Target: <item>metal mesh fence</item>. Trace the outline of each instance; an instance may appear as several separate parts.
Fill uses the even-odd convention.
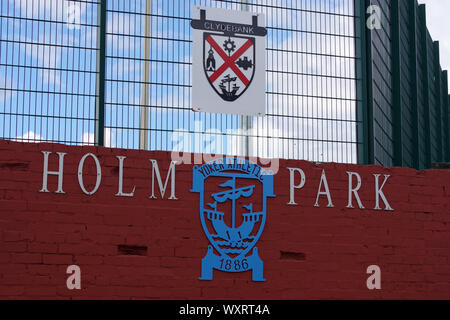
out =
[[[446,81],[447,73],[443,72],[439,64],[439,43],[432,40],[426,25],[426,8],[415,0],[401,1],[374,0],[370,2],[379,6],[384,23],[379,30],[368,30],[364,22],[363,27],[369,42],[361,47],[366,47],[368,53],[366,71],[369,76],[356,78],[368,80],[369,84],[357,92],[368,91],[368,97],[360,101],[367,101],[368,116],[366,120],[368,137],[363,145],[369,145],[367,162],[388,166],[405,166],[420,169],[432,168],[432,163],[444,161],[449,158],[446,141],[448,137],[447,121],[445,117],[448,107],[445,98],[448,92]],[[361,0],[360,2],[367,6],[368,0]]]
[[[53,141],[69,144],[90,143],[88,133],[94,128],[96,94],[95,89],[96,78],[97,26],[97,1],[90,0],[78,1],[21,0],[1,0],[0,8],[0,137],[25,141]]]
[[[170,150],[205,153],[216,153],[355,163],[357,161],[354,15],[353,0],[264,0],[242,1],[158,0],[108,0],[106,8],[106,73],[100,74],[98,61],[99,1],[21,0],[1,1],[0,96],[0,138],[35,141],[44,140],[75,144],[92,144],[96,143],[96,105],[98,97],[97,79],[105,79],[104,142],[106,146],[125,148],[146,148],[152,150]],[[267,62],[266,117],[245,117],[233,115],[194,113],[191,106],[192,36],[190,25],[192,9],[196,5],[251,11],[265,14],[268,31],[266,56]]]

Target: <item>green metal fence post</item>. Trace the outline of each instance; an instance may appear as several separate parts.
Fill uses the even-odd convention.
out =
[[[400,66],[402,57],[400,51],[400,15],[399,0],[393,0],[391,6],[391,22],[392,26],[391,31],[392,55],[393,95],[393,107],[394,129],[394,135],[393,139],[394,143],[394,166],[403,166],[403,148],[402,125],[403,115],[401,99],[401,70]]]
[[[249,134],[250,136],[250,130],[252,126],[252,117],[250,116],[240,116],[240,119],[241,125],[240,129],[244,131],[244,132],[240,133],[245,135],[244,150],[243,154],[246,158],[251,156],[250,151],[250,139]],[[241,11],[250,11],[250,9],[249,0],[241,0]]]
[[[97,54],[97,63],[96,100],[96,104],[95,139],[95,145],[104,146],[105,122],[105,83],[106,61],[106,37],[107,5],[107,0],[100,0],[98,7],[98,21],[97,44],[98,51]]]
[[[446,130],[447,140],[446,138],[447,149],[446,162],[450,162],[450,95],[446,95],[446,107],[447,109],[445,113],[446,117],[446,121],[445,122],[446,126]],[[448,87],[448,74],[447,76],[447,89]],[[445,91],[448,92],[448,89]]]
[[[413,159],[413,168],[419,169],[420,165],[419,144],[419,116],[418,107],[419,109],[418,100],[418,69],[417,62],[418,58],[417,41],[417,31],[416,27],[417,23],[417,15],[416,0],[410,0],[409,20],[410,22],[410,37],[411,41],[410,45],[411,69],[412,93],[413,97],[412,102],[412,112],[413,110],[412,119],[412,125]]]
[[[152,5],[151,0],[145,0],[145,36],[144,40],[143,61],[143,72],[141,100],[140,117],[139,140],[139,146],[141,150],[149,150],[149,131],[148,133],[149,125],[149,111],[150,107],[149,102],[150,97],[149,93],[150,83],[150,70],[151,62],[150,64],[151,50],[151,28],[152,20],[151,13]]]
[[[373,110],[372,77],[371,33],[366,24],[366,8],[370,5],[370,1],[366,0],[355,0],[355,46],[356,50],[355,54],[357,86],[356,90],[357,94],[357,130],[358,152],[358,164],[374,164],[373,126]]]
[[[450,162],[450,95],[448,95],[447,98],[447,104],[446,102],[447,108],[446,116],[447,118],[446,124],[447,128],[446,130],[447,136],[447,157],[446,161],[449,162]],[[448,79],[447,81],[447,87],[448,85]],[[448,90],[447,91],[448,93]]]
[[[434,162],[443,162],[444,160],[443,154],[442,129],[442,98],[441,87],[442,83],[441,78],[440,57],[439,52],[439,42],[435,41],[433,44],[433,48],[434,56],[435,61],[433,71],[435,82],[435,88],[437,97],[435,106],[436,110],[437,126],[436,130],[437,132],[437,140],[438,152],[437,159],[433,159]]]
[[[410,36],[411,42],[410,42],[411,74],[412,100],[412,133],[413,153],[412,151],[413,158],[412,160],[414,168],[419,169],[420,165],[419,148],[419,127],[418,122],[419,116],[418,107],[418,74],[417,59],[418,59],[416,26],[417,16],[416,4],[416,0],[409,0],[410,4],[409,16],[410,26]]]
[[[445,147],[444,161],[446,162],[450,162],[450,116],[449,118],[450,107],[449,102],[450,104],[450,97],[448,94],[448,73],[446,69],[442,74],[444,80],[443,93],[444,100],[443,111],[443,123],[444,121],[443,135]]]

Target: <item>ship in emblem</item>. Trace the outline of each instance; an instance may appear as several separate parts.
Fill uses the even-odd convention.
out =
[[[219,85],[219,89],[220,88],[222,92],[221,97],[225,100],[230,101],[236,99],[237,95],[236,93],[241,88],[237,86],[235,82],[236,82],[237,77],[231,78],[229,74],[228,75],[224,77]],[[232,89],[231,87],[231,83],[234,83]]]
[[[263,214],[262,212],[254,213],[252,211],[253,204],[251,203],[247,206],[242,206],[251,211],[243,215],[243,223],[238,227],[236,227],[236,214],[235,209],[237,200],[242,197],[250,197],[253,193],[255,186],[251,185],[246,187],[240,188],[235,188],[235,180],[234,178],[219,186],[225,188],[230,187],[230,190],[212,194],[215,201],[213,204],[208,204],[213,210],[204,209],[207,215],[207,219],[211,221],[216,233],[213,237],[221,241],[220,245],[223,247],[228,247],[233,249],[225,249],[222,251],[228,254],[239,253],[249,246],[247,244],[255,238],[249,235],[253,231],[255,223],[259,221]],[[225,224],[224,219],[224,212],[217,212],[217,203],[223,203],[229,200],[232,200],[232,224],[230,227]]]
[[[258,254],[258,250],[255,246],[263,231],[267,215],[267,197],[273,197],[273,176],[257,165],[249,161],[236,158],[223,158],[211,162],[199,167],[195,166],[193,170],[193,187],[192,192],[200,193],[200,218],[204,232],[210,243],[206,255],[202,261],[202,267],[200,280],[213,280],[213,269],[229,272],[239,272],[252,271],[252,281],[266,281],[263,277],[263,263]],[[205,192],[205,184],[209,178],[222,181],[217,187],[217,192]],[[259,209],[254,211],[255,203],[251,201],[253,196],[258,201]],[[219,208],[229,208],[229,212],[225,212]],[[258,189],[261,194],[256,194]],[[226,219],[228,214],[231,219]]]

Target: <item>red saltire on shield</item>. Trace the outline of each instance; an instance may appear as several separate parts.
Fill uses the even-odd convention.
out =
[[[231,55],[231,51],[234,51],[234,47],[230,50],[230,56],[226,53],[213,37],[211,34],[205,34],[205,47],[207,42],[223,60],[223,64],[217,69],[210,75],[206,74],[210,83],[216,92],[226,101],[233,101],[240,97],[245,92],[252,80],[254,73],[254,64],[253,60],[255,59],[254,48],[254,38],[234,37],[228,37],[228,42],[234,46],[234,42],[230,39],[238,40],[236,39],[245,39],[243,44]],[[245,87],[237,96],[235,93],[235,89],[231,94],[220,86],[224,86],[223,82],[229,82],[235,79],[228,75],[223,78],[221,84],[218,89],[214,83],[219,80],[219,79],[228,69],[232,70],[236,76],[242,83]],[[238,64],[243,67],[244,70],[251,68],[253,69],[250,79],[242,72],[236,63],[239,58]],[[253,54],[251,55],[252,59],[248,61],[248,57],[245,57],[244,60],[240,59],[248,50],[252,48],[253,46]],[[211,72],[211,70],[207,70],[207,60],[205,60],[205,72]],[[224,35],[213,35],[220,37],[224,38]],[[223,92],[219,92],[221,87]]]

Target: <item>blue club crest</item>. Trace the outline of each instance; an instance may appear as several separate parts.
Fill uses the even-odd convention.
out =
[[[204,232],[210,242],[206,255],[202,260],[202,267],[200,280],[213,280],[213,269],[228,272],[239,272],[252,271],[252,281],[266,281],[263,277],[263,263],[258,254],[256,244],[262,233],[265,225],[267,214],[267,197],[275,197],[273,190],[273,174],[265,170],[256,164],[244,159],[224,157],[210,162],[200,167],[194,165],[193,172],[193,187],[191,192],[200,193],[200,218]],[[210,180],[222,182],[211,187],[208,178],[216,178]],[[253,196],[258,199],[258,203],[251,202]],[[205,191],[205,184],[208,184],[208,190]]]

